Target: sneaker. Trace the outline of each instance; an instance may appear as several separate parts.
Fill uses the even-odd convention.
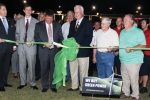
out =
[[[143,94],[148,92],[147,88],[146,87],[142,87],[139,92],[141,93],[139,94]]]

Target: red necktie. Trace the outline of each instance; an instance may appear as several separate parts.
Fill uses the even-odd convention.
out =
[[[27,42],[27,30],[28,32],[29,23],[28,18],[26,23],[25,27],[26,25],[26,30],[24,42]]]

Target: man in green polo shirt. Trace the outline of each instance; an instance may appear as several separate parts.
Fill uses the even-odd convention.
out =
[[[132,48],[145,48],[146,43],[144,34],[142,30],[134,26],[133,27],[134,21],[134,16],[130,14],[126,14],[124,18],[124,25],[125,29],[123,29],[120,35],[120,43],[119,47],[122,48],[127,48],[125,49],[120,49],[119,51],[121,63],[121,73],[123,81],[123,85],[122,89],[123,93],[120,98],[122,98],[120,99],[126,98],[130,96],[130,84],[131,86],[133,91],[131,95],[132,96],[132,100],[138,100],[139,98],[139,86],[138,82],[139,78],[139,72],[141,65],[143,62],[143,56],[144,56],[141,50],[129,49]]]

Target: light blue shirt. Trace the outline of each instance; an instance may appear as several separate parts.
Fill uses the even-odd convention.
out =
[[[127,29],[123,29],[121,32],[120,37],[120,43],[119,47],[122,48],[130,47],[134,47],[140,44],[142,45],[146,45],[145,37],[143,31],[140,29],[134,26],[128,31],[125,30]],[[122,63],[129,64],[139,64],[143,63],[143,58],[144,56],[142,51],[141,50],[135,51],[128,53],[126,53],[125,49],[120,49],[119,52],[120,59]]]

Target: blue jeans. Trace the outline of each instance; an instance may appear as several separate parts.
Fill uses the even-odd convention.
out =
[[[97,65],[98,77],[101,78],[107,78],[111,76],[112,74],[112,69],[114,65],[114,61],[115,53],[113,52],[102,53],[97,51],[96,53]]]
[[[70,72],[70,66],[68,61],[67,64],[66,70],[67,70],[66,80],[69,81],[71,77]],[[78,78],[80,81],[80,73],[78,68]]]

